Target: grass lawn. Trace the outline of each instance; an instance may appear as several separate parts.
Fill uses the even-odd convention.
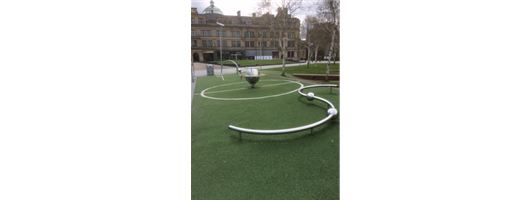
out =
[[[327,63],[317,63],[315,68],[315,63],[311,63],[308,68],[306,63],[299,66],[287,67],[285,69],[285,73],[288,74],[298,73],[305,74],[324,74],[326,73],[326,69]],[[330,66],[330,74],[340,74],[339,69],[340,71],[340,63],[336,63],[336,64],[331,63]],[[273,68],[267,70],[277,71],[281,73],[282,69],[283,68]]]
[[[279,129],[295,127],[315,122],[326,117],[327,104],[317,100],[309,101],[295,92],[289,93],[299,88],[302,82],[294,82],[275,76],[280,74],[275,71],[264,71],[268,76],[262,77],[254,88],[235,74],[224,75],[225,81],[216,76],[201,77],[197,79],[191,112],[191,199],[335,199],[339,198],[340,101],[339,103],[340,91],[334,89],[331,94],[328,88],[313,88],[304,90],[305,93],[311,92],[332,102],[339,112],[338,119],[330,121],[314,129],[313,136],[309,130],[294,133],[278,135],[256,135],[244,133],[242,141],[238,140],[239,133],[228,129],[228,125],[257,129]],[[254,98],[282,94],[287,94],[269,98],[246,100],[230,100],[234,98]],[[209,98],[202,97],[200,93],[204,91]]]
[[[237,60],[237,62],[238,66],[242,67],[249,66],[256,66],[256,64],[265,65],[271,65],[282,64],[282,60],[280,59],[274,59],[272,60]],[[296,62],[291,62],[286,60],[285,63],[287,64],[294,63]],[[231,62],[225,62],[225,64],[234,64]],[[221,64],[220,60],[217,64]]]
[[[299,66],[286,67],[285,69],[285,73],[286,77],[295,77],[291,74],[295,73],[304,74],[325,74],[326,72],[326,68],[327,64],[325,63],[317,63],[315,68],[315,63],[311,63],[307,68],[307,63]],[[336,63],[336,64],[331,63],[330,66],[330,74],[340,74],[340,63]],[[319,82],[322,84],[337,84],[340,88],[340,80],[332,80],[328,81],[320,80]],[[277,73],[281,75],[282,67],[278,68],[267,69],[267,71],[273,71],[273,73]]]

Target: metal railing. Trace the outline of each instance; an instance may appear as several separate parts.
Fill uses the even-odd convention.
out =
[[[311,135],[313,132],[313,128],[314,128],[323,124],[329,120],[337,117],[338,113],[333,104],[329,101],[323,98],[312,95],[308,96],[308,94],[301,93],[304,89],[318,87],[330,87],[330,94],[332,87],[338,87],[334,84],[321,84],[319,85],[314,85],[302,87],[297,91],[301,96],[305,96],[308,100],[312,101],[314,99],[322,101],[328,105],[328,109],[327,111],[328,115],[323,119],[314,123],[309,124],[302,126],[292,128],[282,129],[262,130],[264,129],[252,129],[239,127],[231,125],[228,126],[229,129],[239,132],[239,140],[243,139],[242,138],[242,133],[257,134],[266,134],[270,135],[277,134],[283,134],[297,132],[309,129],[311,130]]]
[[[195,70],[193,62],[191,64],[191,82],[194,83],[196,77],[195,74]]]
[[[223,71],[223,67],[225,62],[229,61],[235,64],[236,66],[236,73],[242,74],[241,73],[240,69],[239,67],[236,62],[235,62],[232,60],[224,60],[221,64],[221,77],[224,82]]]

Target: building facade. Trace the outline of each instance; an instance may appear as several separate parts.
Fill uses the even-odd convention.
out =
[[[197,12],[197,8],[191,7],[191,61],[198,62],[233,59],[231,60],[240,60],[271,59],[282,58],[282,53],[278,39],[267,25],[268,21],[273,20],[276,16],[269,14],[258,17],[254,14],[251,16],[241,16],[239,11],[234,15],[225,15],[219,8],[214,6],[214,2],[210,0],[210,5],[201,13]],[[302,52],[300,37],[300,22],[299,18],[289,17],[289,28],[286,32],[287,39],[285,41],[287,47],[286,54],[286,59],[300,59]],[[277,13],[287,14],[287,11],[279,8]],[[224,25],[223,27],[219,23]]]

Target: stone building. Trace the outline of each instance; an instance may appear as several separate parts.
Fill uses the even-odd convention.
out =
[[[274,38],[274,34],[266,24],[266,20],[273,20],[279,15],[265,14],[257,18],[255,13],[250,16],[241,16],[240,11],[235,15],[225,15],[220,8],[214,6],[213,0],[211,0],[209,6],[200,13],[193,6],[191,9],[191,60],[198,62],[220,60],[222,50],[222,60],[232,59],[233,60],[252,59],[274,59],[282,57],[278,39]],[[278,9],[278,13],[290,16],[286,43],[287,47],[286,56],[287,59],[299,59],[302,55],[302,51],[300,37],[300,20],[289,15],[286,10]],[[224,26],[217,24],[222,23]]]

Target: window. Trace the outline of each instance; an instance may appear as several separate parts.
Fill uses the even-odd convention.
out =
[[[266,41],[262,41],[257,43],[260,45],[258,46],[263,47],[267,47],[266,43],[267,45],[267,42]]]
[[[231,37],[235,37],[235,31],[231,31]]]
[[[220,31],[218,29],[216,32],[216,36],[220,36]]]
[[[191,24],[195,24],[195,22],[194,18],[191,18]]]
[[[287,46],[290,47],[294,47],[295,42],[293,41],[288,41],[288,42]]]
[[[196,31],[195,30],[191,30],[191,36],[196,36]]]
[[[254,47],[255,45],[254,46],[254,41],[245,41],[245,47]]]
[[[236,41],[237,47],[241,47],[241,41],[237,41],[237,43]]]
[[[206,36],[206,31],[205,30],[201,30],[201,36]]]
[[[236,37],[241,37],[240,32],[241,31],[236,31]]]
[[[245,31],[244,33],[246,38],[253,38],[254,36],[254,32],[252,31]]]
[[[220,41],[215,42],[217,43],[217,47],[221,46],[220,45]]]
[[[279,46],[277,41],[271,41],[270,43],[270,47],[278,47]]]
[[[208,30],[207,32],[207,36],[212,36],[212,34],[211,30]]]
[[[247,21],[246,23],[247,27],[250,27],[251,25],[251,21]]]
[[[266,33],[262,32],[260,32],[260,36],[258,37],[265,38],[266,38]]]
[[[227,47],[227,41],[222,41],[222,43],[223,47]],[[217,46],[221,45],[220,44],[219,40],[218,42],[217,40]]]
[[[235,41],[231,41],[231,45],[232,47],[236,47],[236,42]]]
[[[288,33],[288,38],[295,38],[295,33]]]
[[[235,20],[233,20],[232,23],[233,26],[236,26],[237,25],[237,21]]]
[[[203,18],[199,18],[199,24],[204,24],[204,22]]]
[[[207,41],[206,40],[202,40],[202,47],[207,47]]]
[[[226,31],[222,31],[222,36],[225,37],[227,36],[227,32]]]
[[[197,47],[197,41],[196,40],[192,40],[192,47]]]
[[[213,47],[213,45],[212,40],[208,40],[207,44],[208,42],[208,47]]]

